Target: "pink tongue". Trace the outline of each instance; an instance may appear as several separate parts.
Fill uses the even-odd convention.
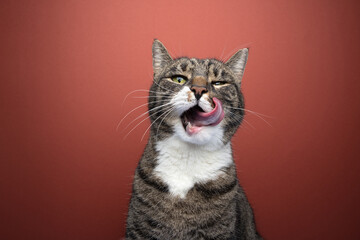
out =
[[[199,111],[194,114],[194,125],[199,126],[210,126],[208,125],[214,126],[220,123],[224,117],[224,111],[222,107],[221,101],[214,97],[213,100],[215,106],[213,110],[209,112],[201,112]]]

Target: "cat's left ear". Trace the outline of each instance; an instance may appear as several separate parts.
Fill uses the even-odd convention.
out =
[[[243,76],[246,64],[248,57],[249,48],[243,48],[236,52],[225,64],[234,72],[237,77],[237,83],[241,84],[241,80]]]
[[[155,75],[159,74],[162,70],[168,63],[172,61],[172,59],[164,45],[159,41],[160,40],[155,39],[152,46],[153,67],[154,73]]]

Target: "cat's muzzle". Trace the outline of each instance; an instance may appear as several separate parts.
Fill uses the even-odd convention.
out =
[[[182,125],[183,125],[185,131],[190,135],[194,134],[200,131],[202,127],[207,126],[213,126],[217,125],[223,120],[224,116],[224,112],[221,101],[218,99],[214,97],[213,100],[215,107],[209,112],[204,112],[202,108],[197,105],[184,112],[181,116]]]

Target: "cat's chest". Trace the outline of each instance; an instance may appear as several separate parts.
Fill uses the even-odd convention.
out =
[[[156,146],[157,151],[158,151],[157,164],[154,170],[155,175],[159,177],[162,181],[168,185],[170,193],[175,196],[185,198],[188,191],[197,183],[204,183],[212,180],[216,180],[222,173],[223,175],[222,169],[230,166],[233,162],[230,143],[220,149],[216,150],[212,149],[207,149],[185,143],[175,137],[171,137],[171,138],[158,142]]]

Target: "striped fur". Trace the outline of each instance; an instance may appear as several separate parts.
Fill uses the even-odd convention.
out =
[[[244,103],[240,88],[240,84],[247,58],[247,49],[240,50],[226,63],[213,59],[203,59],[186,58],[172,59],[165,48],[159,41],[155,40],[153,48],[154,82],[151,88],[152,93],[149,97],[149,110],[156,109],[150,118],[152,123],[149,141],[142,156],[135,173],[132,196],[129,207],[126,230],[126,239],[248,239],[261,239],[256,230],[253,213],[244,192],[239,184],[231,151],[231,139],[242,121],[244,114]],[[219,125],[205,127],[203,137],[193,141],[191,137],[186,136],[179,120],[183,108],[188,108],[196,101],[193,93],[189,90],[193,79],[200,76],[205,81],[207,92],[203,94],[201,101],[209,108],[213,97],[217,98],[222,102],[225,114],[224,118]],[[183,85],[177,84],[171,81],[171,77],[177,75],[184,76],[189,80]],[[174,108],[160,107],[165,103],[171,103],[171,99],[177,99]],[[225,85],[219,86],[213,85],[217,81],[226,81]],[[186,180],[186,184],[181,183]]]

